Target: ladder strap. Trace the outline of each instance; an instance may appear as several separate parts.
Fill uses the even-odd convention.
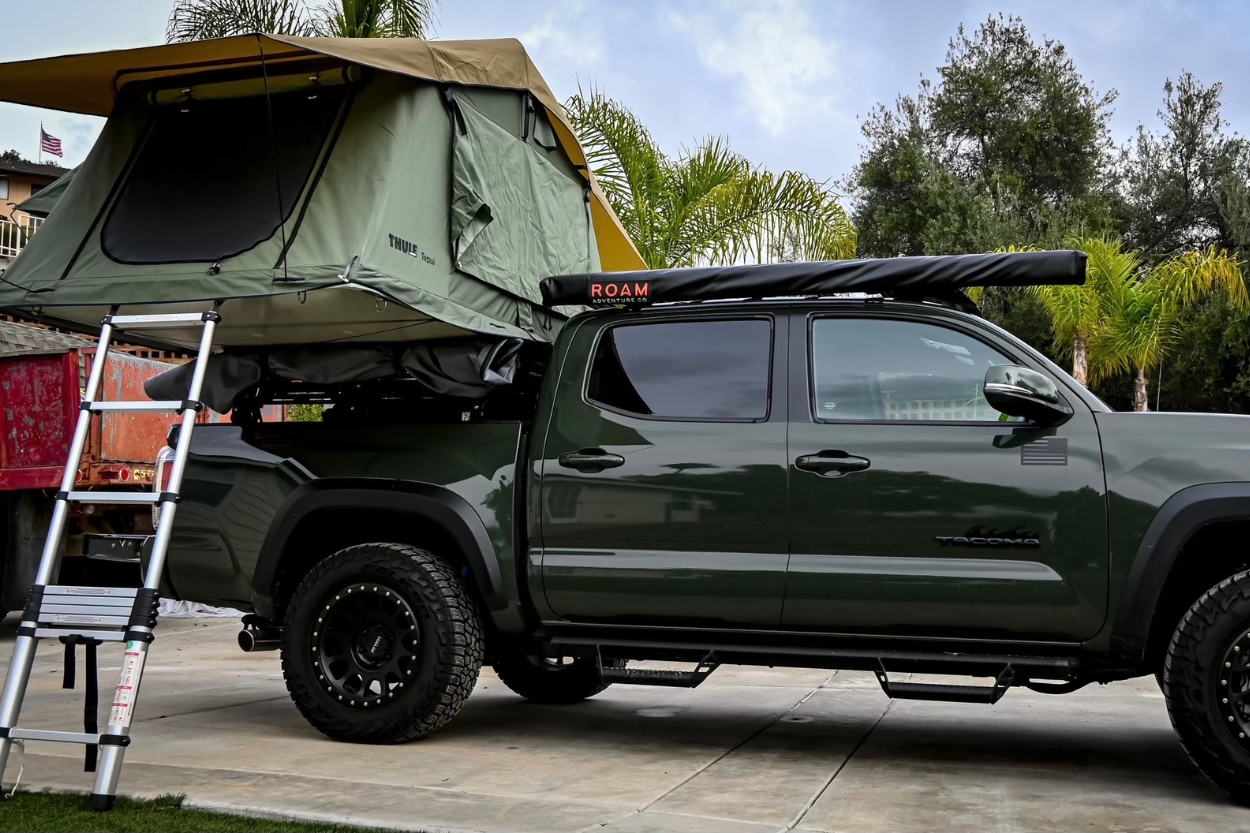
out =
[[[86,662],[86,673],[84,705],[84,732],[88,734],[98,734],[98,675],[96,645],[100,643],[88,638],[85,642]],[[98,744],[87,744],[85,749],[84,772],[95,772],[97,767]]]
[[[68,634],[59,638],[65,645],[65,661],[63,688],[72,690],[75,686],[76,656],[76,648],[79,643],[85,646],[86,665],[85,671],[84,720],[84,733],[91,735],[98,734],[98,668],[96,646],[100,644],[99,640],[77,634]],[[85,749],[84,772],[96,772],[98,747],[96,744],[87,744]]]
[[[76,647],[78,643],[78,635],[73,634],[60,638],[65,645],[64,662],[63,689],[74,689],[76,684],[75,676],[76,672]]]

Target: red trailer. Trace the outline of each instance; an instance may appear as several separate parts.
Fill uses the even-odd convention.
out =
[[[51,515],[52,495],[59,489],[82,398],[82,390],[96,353],[94,341],[0,320],[0,525],[3,529],[3,570],[0,574],[0,611],[20,608],[34,576]],[[154,460],[176,415],[157,413],[106,413],[95,418],[75,488],[152,489]],[[151,507],[74,505],[62,569],[81,575],[102,568],[99,562],[137,562],[139,553],[112,536],[151,533]],[[102,399],[144,399],[143,382],[170,368],[171,364],[112,351],[105,369]]]

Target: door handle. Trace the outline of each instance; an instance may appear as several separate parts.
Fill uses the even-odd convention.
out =
[[[600,448],[587,448],[574,452],[567,452],[558,456],[558,463],[563,467],[572,468],[584,473],[591,473],[601,471],[605,469],[618,467],[624,464],[625,460],[623,456],[609,453]]]
[[[870,461],[866,458],[850,455],[840,450],[823,450],[815,454],[800,456],[795,460],[795,466],[801,470],[813,472],[823,477],[841,477],[847,474],[866,470],[870,468]]]

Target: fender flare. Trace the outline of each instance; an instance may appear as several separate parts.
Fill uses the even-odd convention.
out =
[[[497,554],[482,519],[465,499],[447,488],[424,483],[368,478],[320,479],[302,484],[288,496],[276,514],[263,543],[253,575],[253,591],[272,609],[273,591],[287,543],[300,524],[315,512],[330,509],[355,509],[388,511],[412,516],[437,525],[450,535],[464,554],[475,584],[487,609],[493,611],[507,608],[508,602]]]
[[[1166,580],[1184,546],[1195,532],[1207,525],[1224,521],[1250,520],[1250,483],[1230,482],[1192,486],[1177,492],[1160,507],[1140,543],[1122,593],[1112,632],[1112,642],[1116,653],[1136,660],[1144,657],[1157,605],[1164,592]]]

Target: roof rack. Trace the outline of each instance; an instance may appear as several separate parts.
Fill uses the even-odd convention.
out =
[[[1078,251],[1047,251],[948,256],[915,257],[692,268],[557,276],[544,279],[540,285],[545,305],[637,306],[669,302],[767,298],[858,293],[887,295],[898,300],[922,301],[931,299],[976,312],[976,306],[959,290],[977,286],[1081,285],[1085,282],[1087,255]]]

